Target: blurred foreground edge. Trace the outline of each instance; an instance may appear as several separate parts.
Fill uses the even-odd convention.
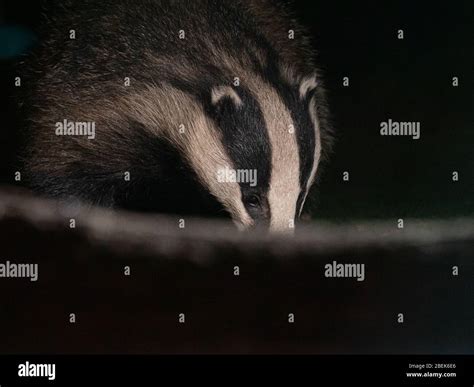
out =
[[[0,263],[38,264],[38,280],[0,277],[0,353],[332,353],[356,353],[465,354],[474,352],[474,219],[434,220],[404,219],[404,228],[398,228],[397,219],[387,222],[362,222],[340,225],[317,223],[300,226],[293,237],[270,235],[260,231],[240,233],[229,223],[198,219],[184,219],[184,228],[180,217],[139,214],[93,208],[41,199],[8,189],[0,192]],[[339,264],[363,265],[364,277],[328,277],[328,265],[335,268]]]

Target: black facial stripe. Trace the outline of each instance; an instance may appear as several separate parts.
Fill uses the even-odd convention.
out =
[[[270,210],[266,199],[269,190],[271,171],[271,144],[261,109],[257,101],[245,87],[240,86],[233,89],[238,95],[242,102],[242,106],[236,106],[232,98],[223,96],[216,105],[209,102],[205,107],[206,113],[214,120],[222,135],[222,142],[229,157],[237,170],[256,170],[257,183],[254,188],[247,182],[239,182],[243,200],[252,195],[258,195],[262,200],[261,217],[270,217]],[[260,217],[258,211],[252,210],[248,214],[255,219]]]

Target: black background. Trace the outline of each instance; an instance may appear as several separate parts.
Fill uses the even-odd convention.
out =
[[[356,218],[374,218],[395,219],[409,217],[442,218],[474,215],[473,98],[472,88],[473,34],[472,22],[473,6],[471,1],[427,2],[402,1],[394,3],[380,2],[376,5],[327,1],[296,1],[294,8],[299,19],[310,29],[314,46],[319,53],[319,66],[324,70],[336,132],[337,142],[331,162],[325,170],[317,192],[311,204],[315,218],[342,222]],[[0,126],[0,183],[12,183],[21,127],[12,96],[16,60],[3,58],[0,62],[1,115]],[[42,1],[0,1],[0,25],[20,25],[33,31],[37,29]],[[421,121],[421,137],[418,141],[407,137],[379,136],[380,122],[390,118],[395,121]],[[350,172],[350,181],[345,183],[342,179],[343,170]],[[342,79],[346,76],[350,77],[350,87],[343,87]],[[452,182],[452,171],[458,171],[460,180]],[[396,34],[399,29],[404,30],[404,40],[399,40]],[[459,87],[452,87],[453,76],[459,77]],[[1,45],[8,44],[3,34]]]

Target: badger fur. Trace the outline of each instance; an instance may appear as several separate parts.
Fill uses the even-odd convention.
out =
[[[29,112],[29,136],[24,158],[28,184],[37,192],[61,199],[76,199],[96,205],[160,212],[203,215],[228,214],[241,229],[264,223],[273,230],[288,230],[300,214],[308,192],[315,179],[321,158],[326,154],[329,144],[327,112],[322,81],[313,63],[313,56],[303,30],[292,19],[284,6],[270,0],[85,0],[76,2],[68,0],[48,9],[43,36],[39,45],[21,67],[29,90],[23,101]],[[256,185],[245,181],[220,181],[216,177],[221,170],[256,171]],[[94,124],[95,134],[78,133],[65,122]]]

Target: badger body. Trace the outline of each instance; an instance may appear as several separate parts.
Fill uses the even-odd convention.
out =
[[[49,9],[41,43],[22,66],[28,89],[23,105],[29,110],[29,134],[24,159],[28,184],[39,193],[62,199],[73,198],[96,205],[169,213],[203,215],[228,214],[241,229],[264,223],[274,231],[289,229],[300,214],[308,192],[316,177],[318,165],[328,148],[329,131],[323,85],[313,62],[312,53],[304,33],[282,6],[267,0],[183,1],[140,0],[96,1],[87,0],[78,2],[68,1]],[[256,171],[256,182],[217,178],[223,170],[238,171],[233,176],[246,176],[245,172]],[[83,124],[93,124],[94,134],[82,132]]]

